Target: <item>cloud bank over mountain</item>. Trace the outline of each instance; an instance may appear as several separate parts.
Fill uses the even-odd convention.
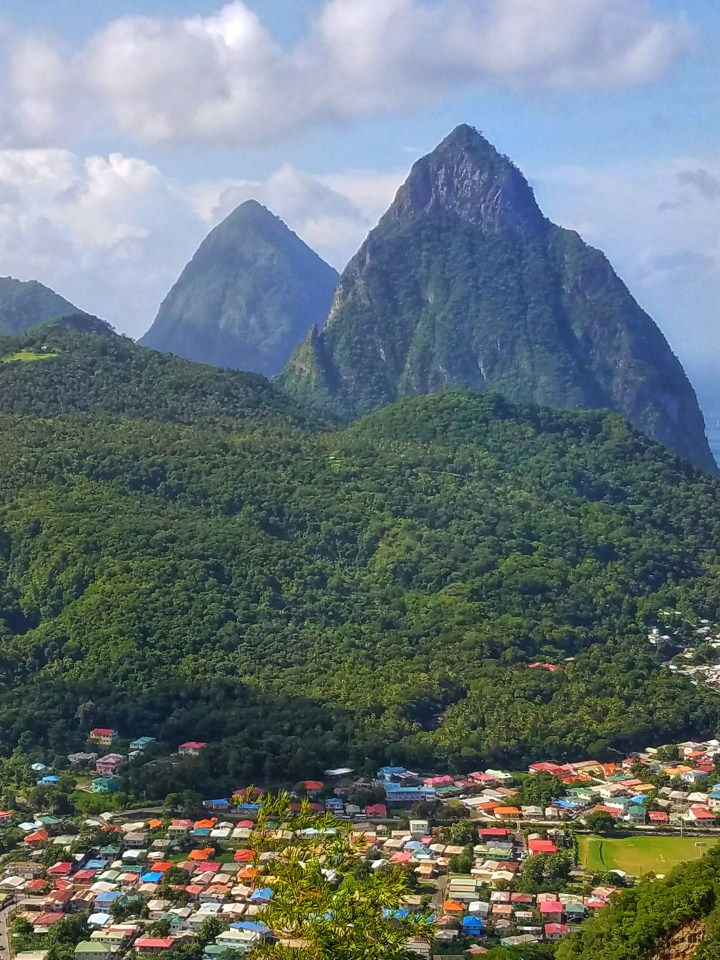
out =
[[[57,145],[113,127],[118,133],[140,143],[201,143],[268,144],[309,129],[372,115],[418,110],[458,90],[497,87],[530,91],[587,90],[610,91],[652,83],[665,75],[691,45],[694,32],[683,18],[658,17],[646,0],[452,0],[325,0],[316,10],[299,42],[289,50],[276,41],[258,16],[238,0],[205,17],[138,16],[117,18],[83,42],[72,46],[41,30],[18,34],[7,27],[0,38],[0,75],[4,76],[0,116],[6,145]]]

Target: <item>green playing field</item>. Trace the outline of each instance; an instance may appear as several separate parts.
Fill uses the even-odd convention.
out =
[[[592,872],[602,872],[617,869],[636,876],[651,872],[665,875],[678,863],[698,859],[719,841],[714,837],[691,837],[643,836],[611,839],[592,836],[578,837],[581,865]]]

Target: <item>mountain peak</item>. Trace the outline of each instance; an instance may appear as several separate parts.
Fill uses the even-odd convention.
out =
[[[251,198],[238,206],[208,234],[161,305],[153,325],[140,341],[142,345],[213,365],[257,372],[270,376],[279,372],[313,325],[322,322],[327,315],[338,278],[337,272],[312,251],[282,220],[257,201]]]
[[[70,314],[83,313],[78,308],[55,292],[36,280],[23,281],[10,277],[0,277],[0,335],[16,335],[38,324]]]
[[[709,471],[715,470],[695,392],[661,332],[634,299],[602,253],[586,245],[576,233],[558,227],[544,217],[523,174],[474,128],[461,124],[430,153],[415,163],[391,206],[343,272],[325,329],[301,346],[282,378],[286,386],[297,395],[350,419],[407,395],[430,393],[456,387],[504,393],[511,401],[569,408],[609,408],[624,414],[633,424]]]
[[[547,223],[537,204],[531,187],[516,166],[502,154],[475,128],[461,123],[431,153],[416,162],[386,216],[392,220],[414,219],[421,215],[443,211],[454,215],[489,232],[505,230],[523,234],[544,232]]]

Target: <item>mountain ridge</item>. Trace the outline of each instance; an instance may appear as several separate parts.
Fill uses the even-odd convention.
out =
[[[639,306],[602,252],[585,244],[577,233],[556,226],[541,213],[529,184],[517,168],[472,127],[461,125],[415,165],[389,208],[342,273],[326,325],[311,332],[280,376],[280,382],[299,399],[335,410],[348,420],[404,396],[453,387],[500,391],[510,399],[559,407],[614,409],[653,436],[711,472],[717,471],[704,432],[704,422],[693,388],[658,327]]]

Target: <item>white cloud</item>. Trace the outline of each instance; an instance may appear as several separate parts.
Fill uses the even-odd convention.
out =
[[[206,233],[238,204],[251,196],[266,204],[326,259],[341,269],[374,223],[377,215],[389,202],[404,173],[357,172],[325,182],[286,164],[263,181],[224,181],[181,184],[165,176],[157,167],[138,159],[117,154],[84,158],[62,149],[0,150],[0,274],[43,281],[80,307],[108,319],[123,331],[137,336],[149,326],[162,299]]]
[[[244,3],[234,0],[213,15],[182,18],[130,17],[117,19],[98,32],[81,49],[65,50],[54,38],[38,34],[18,38],[6,33],[0,48],[6,62],[4,125],[6,144],[71,143],[85,117],[86,129],[96,132],[111,124],[128,136],[142,142],[268,143],[309,127],[365,115],[420,108],[456,89],[492,84],[536,90],[582,89],[605,90],[650,83],[665,74],[688,46],[692,32],[683,19],[660,18],[645,0],[324,0],[304,39],[292,50],[283,50]]]

